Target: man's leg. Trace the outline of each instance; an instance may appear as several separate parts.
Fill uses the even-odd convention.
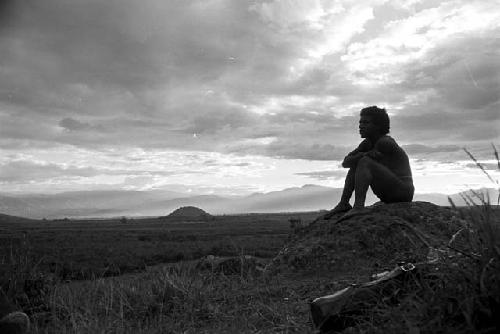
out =
[[[325,219],[330,219],[333,215],[344,212],[348,211],[353,208],[349,203],[350,200],[354,191],[355,185],[355,172],[356,168],[350,168],[346,176],[345,182],[343,190],[340,201],[337,205],[324,216],[322,217]]]
[[[355,175],[355,200],[354,204],[353,209],[359,209],[364,208],[365,204],[366,196],[368,189],[373,180],[373,175],[371,169],[372,162],[373,160],[367,157],[363,157],[358,163]]]
[[[373,191],[381,200],[393,202],[404,201],[411,201],[413,196],[413,188],[410,184],[406,184],[399,179],[394,173],[385,166],[368,157],[363,157],[358,163],[355,175],[355,202],[353,208],[355,210],[363,208],[365,204],[366,194],[369,186]]]
[[[355,188],[355,178],[356,168],[354,167],[350,168],[346,176],[345,182],[343,190],[339,204],[349,204],[349,202],[351,198]]]

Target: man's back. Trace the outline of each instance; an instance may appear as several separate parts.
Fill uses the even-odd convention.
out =
[[[411,178],[412,174],[409,159],[406,153],[396,142],[391,136],[385,135],[380,138],[374,145],[374,149],[382,153],[382,155],[379,162],[384,165],[391,170],[394,174],[400,178],[402,178],[406,181]]]

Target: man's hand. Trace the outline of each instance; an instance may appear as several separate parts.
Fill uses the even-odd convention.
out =
[[[364,156],[365,156],[366,152],[358,152],[354,154],[350,154],[345,157],[342,164],[342,167],[347,168],[351,168],[355,166],[360,159]]]

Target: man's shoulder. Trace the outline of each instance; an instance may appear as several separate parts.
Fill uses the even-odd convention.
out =
[[[396,141],[392,137],[388,135],[384,135],[377,140],[376,144],[396,144]]]
[[[399,146],[395,140],[390,136],[389,135],[385,135],[380,138],[377,141],[375,145],[377,148],[394,149],[398,148]]]
[[[364,139],[358,146],[358,150],[363,151],[368,151],[372,149],[372,144],[370,140],[366,139]]]
[[[382,138],[381,136],[379,140],[387,141],[391,141],[395,142],[395,139],[389,135],[385,134],[387,135],[383,135]]]

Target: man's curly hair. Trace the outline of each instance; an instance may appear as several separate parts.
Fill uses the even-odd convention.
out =
[[[369,107],[363,108],[360,113],[360,116],[369,116],[374,124],[379,127],[380,130],[383,135],[389,133],[390,126],[390,122],[389,117],[385,109],[381,108],[379,108],[376,106],[371,106]]]

